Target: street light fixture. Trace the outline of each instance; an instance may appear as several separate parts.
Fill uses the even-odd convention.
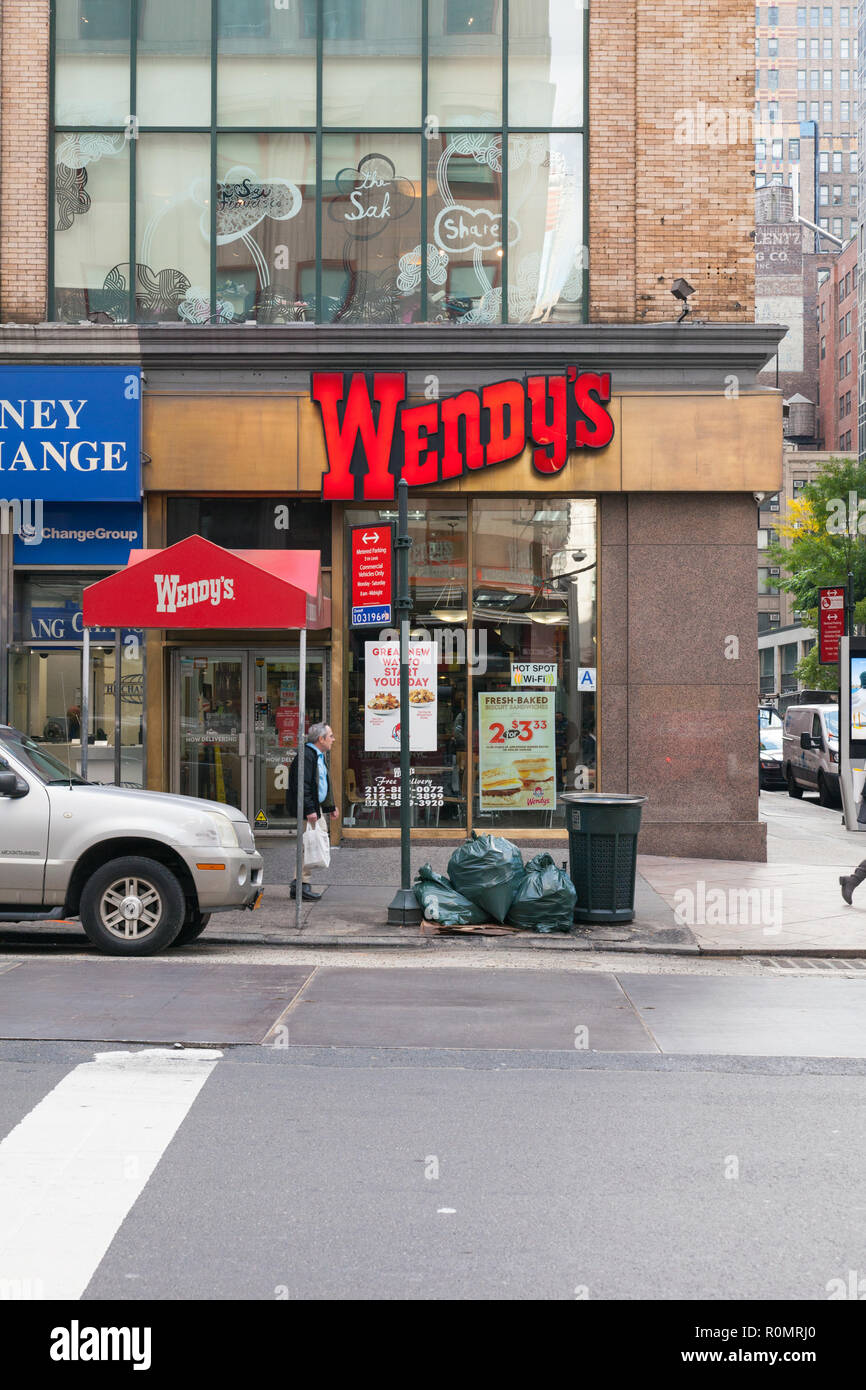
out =
[[[695,293],[694,287],[690,285],[688,281],[681,277],[674,280],[671,291],[672,295],[684,304],[683,310],[676,323],[682,322],[691,311],[688,302],[689,297]]]

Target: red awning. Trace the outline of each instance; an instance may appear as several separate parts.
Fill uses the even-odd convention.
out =
[[[84,626],[199,630],[242,629],[320,629],[330,626],[330,601],[322,596],[321,552],[305,550],[227,550],[195,534],[163,550],[132,550],[127,568],[85,588],[83,596]]]

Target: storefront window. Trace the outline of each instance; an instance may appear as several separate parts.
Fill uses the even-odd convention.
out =
[[[492,500],[473,506],[473,621],[486,657],[485,670],[473,679],[474,713],[473,759],[474,777],[473,824],[518,829],[565,824],[560,792],[577,788],[594,789],[596,781],[596,507],[593,501],[558,499]]]
[[[67,142],[55,170],[57,209],[52,315],[67,318],[100,310],[116,320],[191,322],[483,323],[585,319],[584,11],[569,0],[514,0],[508,8],[489,0],[409,0],[397,6],[354,0],[305,0],[276,8],[269,0],[141,0],[104,7],[95,0],[58,0],[54,50],[56,134]],[[130,220],[138,265],[129,266]]]
[[[80,772],[82,737],[82,589],[103,575],[18,575],[15,583],[14,642],[9,655],[11,723],[35,739],[50,744],[52,753],[76,772]],[[96,629],[91,632],[87,777],[91,781],[141,787],[144,783],[144,634],[136,630],[122,630],[119,635],[119,664],[115,630]]]
[[[467,595],[468,570],[466,502],[456,499],[446,505],[428,503],[410,508],[409,525],[413,543],[410,553],[411,637],[415,644],[435,643],[435,734],[423,740],[426,746],[411,753],[413,822],[420,826],[465,827],[467,823],[467,670],[473,654],[469,647]],[[398,630],[394,629],[353,630],[348,637],[346,772],[344,782],[344,816],[348,825],[399,826],[399,710],[385,708],[367,665],[379,661],[377,650],[398,640]],[[389,510],[352,509],[346,513],[346,526],[389,523],[397,514]]]
[[[320,551],[322,566],[331,565],[331,509],[329,504],[280,498],[218,497],[209,498],[169,497],[166,503],[166,544],[171,545],[191,535],[198,535],[228,549],[307,549]]]
[[[596,787],[596,620],[597,602],[595,501],[558,498],[442,500],[412,499],[410,506],[411,641],[436,644],[436,744],[412,752],[412,819],[419,826],[528,830],[564,825],[561,792]],[[399,702],[388,682],[386,645],[399,639],[395,628],[350,633],[345,678],[348,712],[344,811],[349,825],[385,828],[399,826]],[[394,511],[351,508],[345,513],[345,527],[380,525],[396,519]]]

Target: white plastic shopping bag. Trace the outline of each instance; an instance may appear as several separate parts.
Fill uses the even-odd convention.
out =
[[[327,822],[320,817],[315,827],[308,824],[303,836],[303,854],[305,867],[310,869],[327,868],[330,862],[330,843],[328,833]]]

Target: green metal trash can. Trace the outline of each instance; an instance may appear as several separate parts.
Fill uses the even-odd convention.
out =
[[[560,797],[567,807],[571,877],[577,893],[574,921],[603,924],[629,922],[635,915],[634,904],[637,846],[642,810],[647,798],[642,796],[585,792],[569,792]]]

